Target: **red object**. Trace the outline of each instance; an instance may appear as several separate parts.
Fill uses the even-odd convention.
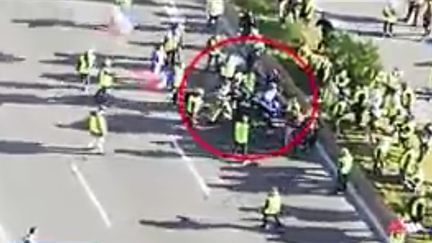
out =
[[[406,229],[405,228],[404,224],[402,220],[398,218],[394,218],[396,219],[391,220],[388,226],[387,230],[389,234],[402,233],[404,233]]]
[[[159,86],[161,81],[159,76],[148,70],[135,70],[133,71],[132,72],[132,76],[137,79],[137,85],[141,88],[147,90],[158,91],[162,89]]]
[[[278,156],[284,155],[296,145],[301,142],[314,121],[318,112],[318,89],[313,71],[310,65],[299,56],[297,54],[293,49],[281,41],[275,40],[261,36],[249,35],[251,36],[238,36],[225,39],[218,42],[214,45],[201,50],[192,60],[185,69],[179,89],[178,98],[179,112],[184,125],[196,143],[209,152],[221,158],[239,162],[248,161],[255,161]],[[243,43],[245,42],[254,42],[266,44],[276,49],[280,49],[291,57],[307,75],[312,95],[311,113],[308,115],[309,119],[305,127],[290,140],[288,144],[283,147],[264,153],[254,154],[246,154],[246,155],[227,153],[218,149],[207,142],[194,130],[185,112],[184,102],[188,76],[194,71],[195,67],[201,59],[216,49],[227,45]]]

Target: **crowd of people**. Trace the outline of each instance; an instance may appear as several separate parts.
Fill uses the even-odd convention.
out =
[[[390,72],[382,71],[376,74],[373,82],[369,84],[360,84],[351,79],[347,70],[341,70],[329,60],[325,53],[328,38],[337,38],[337,34],[329,21],[323,16],[316,24],[323,29],[323,40],[317,51],[304,44],[298,48],[298,53],[311,64],[323,85],[320,89],[320,105],[322,117],[334,126],[335,133],[342,136],[348,128],[356,127],[361,130],[366,131],[368,140],[375,150],[373,154],[373,172],[378,176],[385,175],[387,169],[392,166],[391,155],[392,148],[399,148],[402,152],[396,164],[404,187],[413,193],[408,212],[413,222],[421,222],[424,218],[427,202],[425,180],[420,163],[430,151],[432,143],[432,122],[418,128],[412,110],[416,97],[414,92],[404,81],[403,72],[396,68]],[[162,78],[165,85],[170,91],[170,98],[173,104],[184,100],[186,113],[191,126],[198,127],[204,123],[217,123],[223,120],[231,121],[233,130],[233,153],[247,154],[249,150],[248,146],[255,127],[263,127],[267,129],[278,129],[282,127],[284,144],[308,121],[308,112],[303,110],[296,98],[288,98],[281,96],[281,85],[283,81],[279,70],[274,69],[259,73],[256,66],[260,56],[265,53],[267,46],[260,44],[248,44],[242,47],[247,53],[242,64],[236,61],[238,54],[223,48],[215,49],[209,54],[206,67],[207,71],[216,73],[219,85],[215,90],[208,91],[201,87],[185,90],[183,99],[179,99],[178,94],[185,67],[181,57],[183,45],[184,26],[180,23],[173,23],[161,43],[155,47],[151,57],[151,71]],[[103,115],[104,111],[109,105],[109,95],[115,77],[111,70],[111,60],[106,59],[97,76],[98,84],[95,100],[100,109],[91,112],[89,119],[89,130],[95,140],[88,146],[103,154],[104,138],[107,132],[106,120]],[[312,1],[278,0],[278,13],[281,24],[285,24],[288,17],[295,21],[304,21],[310,24],[314,19],[314,6]],[[355,160],[348,148],[342,148],[339,160],[339,181],[336,192],[345,190]],[[77,68],[85,91],[88,87],[91,71],[95,66],[96,57],[92,49],[78,57]],[[240,11],[238,35],[259,35],[258,23],[253,13],[249,11]],[[215,26],[224,11],[223,0],[209,0],[208,5],[208,27]],[[310,148],[317,139],[318,123],[314,122],[303,143],[303,148]],[[384,31],[387,35],[392,33],[393,18],[388,16],[388,4],[384,13],[386,17]],[[406,21],[414,14],[414,26],[419,12],[417,1],[410,1],[410,9]],[[216,31],[207,42],[208,47],[212,47],[225,37]],[[430,1],[425,3],[430,13]],[[424,29],[430,32],[430,22]],[[264,227],[267,223],[267,215],[264,219]],[[275,190],[271,195],[277,195]]]

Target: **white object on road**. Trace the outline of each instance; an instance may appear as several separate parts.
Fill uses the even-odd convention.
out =
[[[132,23],[128,17],[121,11],[119,7],[113,7],[112,9],[112,13],[109,28],[110,26],[111,30],[117,33],[125,35],[131,33],[134,28],[134,27]]]
[[[175,148],[177,152],[181,157],[184,161],[189,170],[192,174],[199,186],[201,190],[205,197],[207,199],[210,195],[210,189],[207,184],[203,178],[198,172],[196,168],[193,163],[192,159],[186,155],[185,154],[183,150],[178,143],[176,138],[172,136],[172,140]]]
[[[0,242],[5,242],[3,243],[12,242],[9,239],[8,235],[1,224],[0,225]]]
[[[98,211],[103,221],[109,229],[112,225],[107,213],[100,202],[97,198],[95,194],[92,190],[84,177],[75,163],[71,163],[71,168],[74,173],[77,177],[78,180],[84,189],[86,193]]]

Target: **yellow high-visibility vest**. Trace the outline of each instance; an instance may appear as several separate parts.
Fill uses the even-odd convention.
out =
[[[235,137],[235,141],[240,144],[246,144],[248,143],[249,135],[249,126],[248,122],[239,121],[235,123],[235,129],[234,133]]]
[[[89,131],[92,135],[101,136],[105,135],[107,131],[107,125],[106,121],[104,117],[100,115],[91,115],[88,120],[88,127]]]
[[[267,206],[264,210],[264,213],[268,215],[275,215],[280,213],[281,209],[281,204],[282,204],[280,195],[271,195],[273,196],[269,196],[266,200],[267,200],[266,205]]]
[[[109,69],[107,68],[102,68],[99,73],[98,76],[98,84],[99,88],[110,88],[113,86],[114,80],[114,79]]]

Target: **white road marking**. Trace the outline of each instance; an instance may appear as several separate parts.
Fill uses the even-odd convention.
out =
[[[1,224],[0,225],[0,242],[4,243],[11,242],[9,239],[8,235]]]
[[[205,197],[207,199],[210,195],[210,189],[207,184],[203,178],[198,172],[194,164],[192,159],[186,155],[185,154],[183,150],[180,146],[177,141],[175,138],[172,140],[177,153],[179,154],[185,163],[191,173],[196,181]]]
[[[86,193],[98,211],[102,219],[106,226],[106,227],[110,228],[112,225],[107,213],[91,188],[76,164],[75,163],[71,163],[71,168],[74,173],[77,177],[78,180],[84,189]]]

